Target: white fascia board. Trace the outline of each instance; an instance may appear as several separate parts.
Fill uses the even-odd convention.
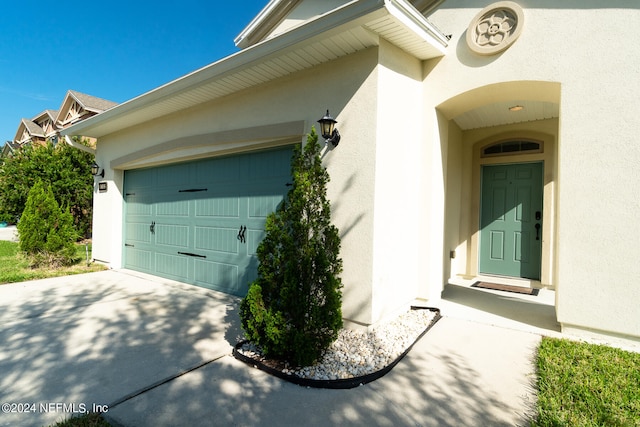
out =
[[[286,10],[289,3],[296,0],[271,0],[234,40],[235,46],[242,48],[248,47],[246,44],[253,34],[266,26],[271,28],[275,26],[282,17],[281,10]]]
[[[250,47],[235,53],[159,87],[122,103],[108,110],[61,130],[62,135],[78,135],[98,137],[103,135],[92,133],[92,129],[105,122],[133,113],[137,110],[203,83],[248,66],[248,65],[269,57],[297,44],[318,36],[346,23],[353,22],[362,17],[378,11],[388,13],[384,9],[384,1],[378,0],[355,0],[333,12],[274,38],[265,40]]]
[[[446,49],[448,45],[448,38],[443,34],[434,26],[416,9],[406,0],[384,0],[389,11],[392,15],[415,33],[419,35],[433,46],[437,48],[444,56]]]
[[[433,41],[433,45],[446,47],[446,40],[445,36],[437,37],[438,31],[405,0],[353,0],[345,5],[276,37],[258,43],[141,95],[62,130],[62,135],[81,135],[95,137],[100,137],[104,134],[94,134],[93,130],[102,124],[136,112],[157,102],[204,83],[224,76],[282,53],[283,51],[302,43],[312,43],[315,38],[327,36],[344,30],[345,26],[357,26],[387,14],[392,14],[408,26]]]

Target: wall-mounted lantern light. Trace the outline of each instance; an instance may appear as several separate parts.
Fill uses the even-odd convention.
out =
[[[94,176],[100,176],[104,179],[104,175],[105,173],[103,168],[101,172],[99,172],[100,168],[98,164],[94,162],[91,167],[91,174]]]
[[[339,133],[337,129],[335,129],[335,125],[337,122],[334,118],[330,116],[328,109],[325,115],[317,122],[320,123],[321,133],[322,137],[325,138],[327,143],[331,143],[334,147],[337,146],[341,138]]]

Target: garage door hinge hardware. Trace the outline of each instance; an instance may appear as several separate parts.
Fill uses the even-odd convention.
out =
[[[125,247],[136,247],[132,244],[125,244]]]
[[[238,233],[237,238],[241,243],[245,243],[246,241],[246,239],[245,234],[247,229],[246,226],[241,225],[241,226]]]
[[[137,193],[126,193],[125,196],[133,196]]]
[[[208,189],[206,188],[201,188],[199,189],[192,189],[180,190],[177,192],[183,193],[202,192],[208,191]]]
[[[201,255],[192,253],[182,252],[178,252],[178,254],[188,256],[200,258],[208,258],[204,255]]]

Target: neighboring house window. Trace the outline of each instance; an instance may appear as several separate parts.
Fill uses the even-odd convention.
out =
[[[540,142],[525,140],[510,140],[492,144],[483,148],[482,151],[482,157],[505,155],[520,153],[524,154],[537,153],[542,152],[542,143]]]

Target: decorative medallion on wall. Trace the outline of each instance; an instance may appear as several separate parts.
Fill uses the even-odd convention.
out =
[[[508,1],[501,1],[490,5],[477,14],[472,21],[467,31],[466,38],[469,48],[474,52],[481,55],[493,55],[504,51],[514,43],[522,31],[524,23],[524,15],[521,7],[514,2]]]

